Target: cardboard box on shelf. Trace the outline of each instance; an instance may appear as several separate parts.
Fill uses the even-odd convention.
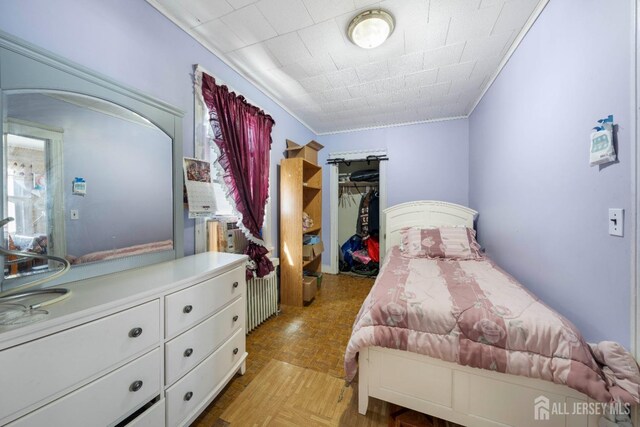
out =
[[[303,276],[303,301],[308,302],[312,300],[315,296],[317,291],[317,278],[312,276]]]
[[[319,242],[319,243],[307,245],[303,245],[303,259],[306,260],[310,260],[318,256],[322,253],[324,249],[322,241]]]
[[[317,286],[318,290],[320,290],[322,281],[323,275],[321,272],[309,271],[303,271],[303,275],[305,276],[309,276],[316,277],[317,281]]]
[[[287,139],[286,142],[287,146],[286,150],[287,158],[302,158],[312,163],[317,165],[317,157],[318,151],[325,147],[324,146],[313,140],[306,144],[307,145],[302,146],[292,141]]]

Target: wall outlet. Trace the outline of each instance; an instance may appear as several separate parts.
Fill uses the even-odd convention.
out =
[[[624,209],[616,208],[609,208],[609,234],[613,236],[618,236],[623,237],[624,221]]]
[[[79,218],[79,210],[75,209],[72,209],[70,212],[70,216],[72,220],[78,220]]]

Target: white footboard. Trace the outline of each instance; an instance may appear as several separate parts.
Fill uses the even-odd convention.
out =
[[[359,352],[359,413],[366,414],[369,396],[373,397],[467,426],[480,427],[512,426],[523,427],[597,427],[599,417],[595,415],[586,415],[588,402],[594,404],[588,397],[568,387],[541,380],[505,374],[463,366],[409,352],[375,347],[371,347]],[[572,414],[580,410],[583,414]]]

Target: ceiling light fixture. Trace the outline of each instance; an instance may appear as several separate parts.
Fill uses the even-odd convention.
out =
[[[363,48],[368,49],[374,48],[384,43],[393,31],[394,27],[394,19],[388,12],[378,9],[373,9],[361,13],[354,17],[348,27],[348,37],[353,43]]]

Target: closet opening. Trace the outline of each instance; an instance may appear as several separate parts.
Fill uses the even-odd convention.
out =
[[[384,237],[381,212],[386,207],[385,182],[385,169],[387,157],[385,152],[377,151],[373,152],[345,153],[333,153],[329,155],[331,187],[331,245],[332,251],[330,272],[334,274],[345,274],[363,277],[376,277],[378,272],[381,259],[380,242]]]

